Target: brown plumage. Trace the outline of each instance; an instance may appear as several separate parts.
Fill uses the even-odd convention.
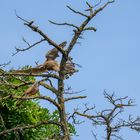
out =
[[[51,60],[55,60],[58,56],[59,58],[58,52],[59,54],[59,50],[56,48],[54,48],[49,51],[48,52],[45,56],[47,59],[47,61]],[[67,42],[66,41],[62,42],[59,46],[59,47],[64,48],[66,46]]]
[[[32,68],[31,68],[24,70],[13,70],[12,73],[20,74],[29,73],[43,73],[51,70],[54,71],[58,72],[60,70],[60,66],[59,65],[55,59],[59,56],[58,54],[59,50],[56,48],[54,48],[48,52],[45,57],[46,57],[46,61],[42,64],[37,66],[38,67]],[[65,41],[63,42],[60,44],[59,43],[59,47],[64,48],[66,46],[67,42]]]
[[[70,76],[74,74],[74,73],[78,71],[78,70],[75,69],[75,64],[70,61],[68,61],[67,60],[66,65],[64,69],[64,71],[66,75],[70,75]]]
[[[39,92],[39,86],[38,82],[36,82],[26,90],[21,97],[22,98],[23,97],[35,95]],[[18,106],[24,101],[22,100],[23,101],[18,101],[16,104],[16,106],[20,107]]]
[[[30,96],[34,95],[39,92],[39,87],[38,82],[35,82],[34,84],[27,89],[24,93],[25,97],[26,95]]]
[[[58,53],[58,49],[56,48],[51,49],[53,50],[48,51],[48,53],[46,55],[47,61],[51,60],[55,60],[58,56],[59,57]]]
[[[56,62],[58,61],[50,60],[46,60],[43,65],[44,68],[48,70],[52,70],[58,72],[60,69],[60,67],[58,63]]]
[[[38,66],[34,68],[30,68],[23,70],[13,70],[12,73],[20,73],[18,74],[23,73],[42,73],[46,71],[47,71],[43,65],[38,65]]]
[[[46,60],[42,65],[38,65],[38,66],[34,68],[30,68],[25,70],[13,70],[12,73],[20,73],[18,74],[25,73],[42,73],[52,70],[53,71],[57,71],[58,73],[59,69],[59,63],[58,65],[57,61],[51,60]]]

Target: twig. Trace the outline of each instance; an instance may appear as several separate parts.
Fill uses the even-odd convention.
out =
[[[1,64],[0,63],[0,68],[4,68],[5,67],[11,63],[11,61],[9,61],[9,62]]]
[[[44,40],[45,42],[45,39],[41,39],[41,40],[31,45],[23,38],[23,41],[29,46],[26,48],[22,49],[15,47],[16,51],[16,52],[11,55],[13,56],[22,51],[24,51],[28,50],[37,45],[43,42]]]
[[[73,97],[65,98],[65,102],[72,100],[79,99],[83,99],[88,97],[86,96],[75,96],[77,97]]]
[[[41,77],[45,77],[52,78],[59,79],[59,76],[54,74],[49,74],[51,73],[47,74],[41,74],[27,73],[17,73],[7,72],[3,72],[1,73],[0,71],[0,76],[30,76]]]
[[[25,25],[31,29],[32,31],[36,32],[44,38],[48,43],[56,48],[67,58],[67,57],[64,50],[60,47],[62,46],[60,46],[47,36],[47,34],[45,34],[42,30],[38,29],[40,28],[38,27],[34,25],[33,26],[34,21],[30,21],[30,22],[22,18],[16,13],[17,18],[18,18],[26,23],[23,24]]]
[[[115,2],[113,1],[109,1],[107,2],[101,7],[96,10],[89,16],[85,19],[81,25],[80,24],[79,30],[76,30],[74,35],[73,38],[72,38],[70,43],[67,49],[67,54],[69,54],[74,46],[81,35],[81,34],[86,26],[90,21],[92,18],[93,18],[101,11],[109,4]]]
[[[91,30],[95,32],[98,30],[94,27],[88,27],[83,29],[85,30],[83,31],[90,30],[91,32]]]
[[[41,81],[40,83],[39,81],[39,84],[47,89],[49,89],[49,90],[53,92],[51,93],[55,93],[57,95],[58,94],[58,90],[51,86],[50,86],[47,84]]]
[[[14,131],[22,130],[35,128],[40,126],[43,125],[48,125],[52,124],[57,126],[60,127],[61,126],[58,122],[50,121],[41,121],[43,122],[39,122],[33,125],[19,126],[17,126],[13,128],[6,130],[5,130],[1,132],[0,131],[0,135],[3,135],[11,132]]]
[[[53,104],[54,105],[59,109],[61,108],[59,104],[54,100],[51,98],[47,96],[41,96],[40,94],[40,96],[26,97],[19,97],[11,95],[10,97],[15,99],[22,100],[26,100],[37,99],[41,99],[46,100]]]
[[[79,28],[73,24],[67,23],[68,22],[61,23],[57,23],[50,20],[49,21],[49,22],[55,25],[59,25],[63,26],[64,25],[73,27],[77,29]]]
[[[95,134],[92,130],[91,132],[95,140],[97,140],[97,134]]]
[[[69,92],[69,89],[63,93],[71,95],[74,94],[78,94],[85,91],[85,89],[80,91],[75,91]]]
[[[85,17],[88,18],[88,15],[85,14],[81,12],[75,10],[69,6],[67,4],[67,8],[73,12],[80,15]]]

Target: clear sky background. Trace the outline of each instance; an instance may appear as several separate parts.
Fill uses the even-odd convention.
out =
[[[66,82],[66,86],[72,86],[75,91],[86,89],[87,90],[81,94],[88,96],[87,100],[72,102],[67,105],[67,109],[71,111],[73,107],[80,106],[85,102],[91,105],[95,104],[97,106],[97,110],[103,109],[108,106],[103,97],[103,91],[105,90],[110,93],[115,92],[118,97],[128,96],[136,101],[137,106],[126,110],[126,116],[129,112],[135,116],[140,115],[140,37],[140,0],[116,0],[115,4],[112,4],[94,18],[90,24],[96,27],[97,31],[96,33],[88,32],[84,34],[84,40],[81,40],[81,45],[76,45],[71,54],[73,57],[75,62],[83,66],[79,69],[79,73],[75,74],[71,79]],[[12,62],[8,68],[23,66],[27,64],[33,66],[35,61],[39,61],[41,64],[44,60],[44,56],[48,49],[51,49],[51,46],[44,44],[36,47],[26,52],[20,53],[13,57],[11,56],[14,51],[14,46],[27,47],[22,41],[22,37],[25,37],[28,41],[33,42],[37,41],[41,38],[37,34],[33,33],[22,24],[22,22],[17,19],[14,12],[15,9],[20,16],[30,20],[34,20],[36,24],[48,34],[54,40],[59,43],[65,40],[69,42],[72,36],[72,29],[67,27],[59,27],[52,25],[47,21],[50,19],[59,22],[70,22],[79,25],[83,20],[83,18],[70,12],[66,7],[67,4],[71,5],[73,8],[81,10],[81,11],[85,9],[85,0],[14,0],[10,1],[8,0],[1,0],[0,5],[0,48],[1,52],[0,57],[0,64],[11,60]],[[79,137],[74,137],[73,140],[93,140],[93,137],[91,133],[93,127],[89,121],[87,123],[77,126],[77,129]],[[134,139],[136,140],[140,139],[140,135],[133,131],[123,130],[121,133],[126,140],[130,140]],[[98,134],[101,134],[102,130],[98,129]],[[89,2],[93,2],[93,0],[89,0]],[[42,103],[45,107],[45,102]]]

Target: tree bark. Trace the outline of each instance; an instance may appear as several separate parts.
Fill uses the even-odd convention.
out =
[[[70,139],[70,134],[67,121],[65,109],[64,94],[64,76],[65,78],[64,72],[64,68],[66,64],[66,59],[64,58],[62,58],[60,71],[59,74],[60,79],[58,81],[58,97],[57,95],[58,102],[60,106],[59,114],[60,118],[61,128],[62,134],[63,132],[62,140],[70,140],[71,138]]]

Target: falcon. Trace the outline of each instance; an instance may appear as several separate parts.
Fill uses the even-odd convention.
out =
[[[58,72],[60,68],[59,63],[58,65],[57,61],[51,60],[46,60],[43,64],[36,66],[38,67],[26,69],[24,70],[13,70],[12,73],[17,73],[19,74],[24,73],[22,74],[27,73],[42,73],[50,71],[54,71]]]
[[[54,48],[49,51],[48,52],[45,56],[47,60],[47,61],[51,60],[55,60],[58,56],[59,58],[59,53],[58,55],[59,51],[57,48]],[[59,47],[64,48],[66,46],[67,42],[66,41],[62,42],[59,46]]]
[[[36,95],[39,91],[39,86],[38,82],[36,82],[26,90],[21,97],[22,98],[23,97]],[[20,107],[18,106],[24,101],[22,100],[23,101],[18,101],[16,104],[16,106]]]
[[[78,70],[75,69],[75,64],[73,62],[69,61],[67,61],[64,69],[65,75],[70,75],[70,76],[74,74],[74,73],[78,71]]]

